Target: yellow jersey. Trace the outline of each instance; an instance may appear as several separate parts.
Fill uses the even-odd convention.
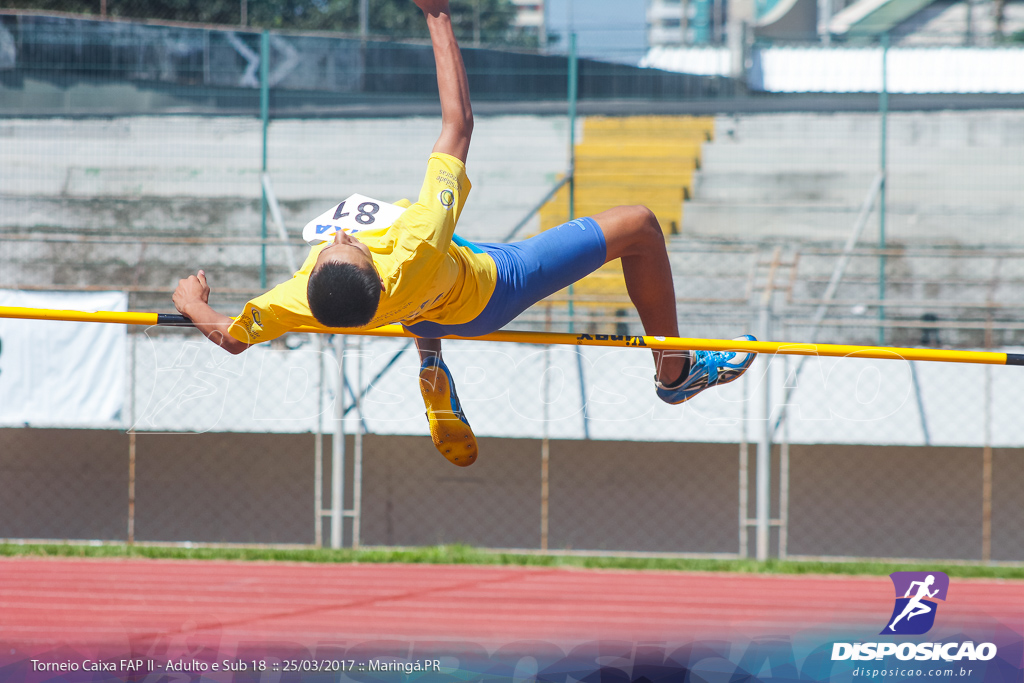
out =
[[[352,235],[368,247],[375,267],[384,285],[376,315],[369,324],[359,329],[370,329],[393,323],[412,324],[425,321],[454,325],[470,322],[483,311],[495,289],[497,271],[491,256],[451,242],[454,231],[471,187],[462,161],[449,155],[437,153],[431,155],[418,200],[387,228],[360,230]],[[249,302],[228,329],[232,337],[251,344],[272,340],[302,325],[328,330],[315,319],[309,309],[306,295],[308,280],[319,254],[330,242],[312,247],[301,268],[287,281]]]

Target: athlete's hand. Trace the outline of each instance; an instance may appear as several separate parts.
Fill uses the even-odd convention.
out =
[[[204,271],[200,269],[197,274],[184,279],[180,280],[172,296],[173,303],[178,311],[184,315],[188,315],[187,309],[191,304],[198,303],[208,304],[210,289]]]
[[[415,4],[426,14],[432,14],[445,13],[449,12],[449,0],[414,0]]]

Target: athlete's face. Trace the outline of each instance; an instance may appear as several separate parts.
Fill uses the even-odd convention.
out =
[[[374,268],[371,254],[367,246],[344,231],[339,231],[335,233],[333,242],[322,250],[318,256],[315,269],[329,262],[350,263],[361,268]]]

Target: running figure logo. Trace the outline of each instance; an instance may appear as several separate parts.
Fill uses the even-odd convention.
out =
[[[938,606],[935,600],[946,600],[950,578],[943,572],[895,572],[890,575],[896,591],[895,607],[888,623],[881,635],[899,634],[904,635],[918,635],[926,633],[933,626]]]

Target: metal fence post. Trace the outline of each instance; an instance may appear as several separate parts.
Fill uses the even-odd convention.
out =
[[[748,558],[749,501],[749,451],[748,426],[749,408],[748,404],[749,396],[749,375],[743,374],[743,396],[741,422],[741,439],[739,447],[738,497],[739,517],[739,539],[738,553],[741,558]]]
[[[335,347],[338,359],[339,370],[338,381],[335,397],[335,422],[332,439],[332,469],[331,548],[341,548],[343,542],[345,442],[344,417],[345,359],[345,354],[347,343],[347,335],[336,335],[335,340]]]
[[[352,549],[359,549],[361,541],[361,501],[363,446],[363,438],[366,424],[361,411],[361,398],[363,390],[362,374],[364,361],[363,352],[364,337],[358,337],[357,347],[358,351],[357,362],[356,385],[353,392],[353,400],[356,413],[359,419],[359,424],[355,431],[354,442],[353,500],[351,515],[352,519]]]
[[[260,112],[262,128],[262,153],[261,178],[267,174],[267,142],[269,118],[269,58],[270,52],[269,31],[263,30],[261,34],[260,49]],[[267,284],[266,240],[267,236],[267,196],[261,180],[261,237],[262,241],[261,248],[260,283],[261,289],[265,289]]]
[[[780,560],[785,560],[788,552],[788,528],[789,494],[790,439],[789,426],[790,422],[788,418],[783,425],[782,438],[780,445],[779,499],[779,537],[778,556]],[[788,355],[785,359],[783,368],[784,374],[784,381],[788,381],[790,360]]]
[[[135,427],[136,401],[135,383],[136,375],[136,350],[135,335],[128,332],[127,339],[129,346],[129,380],[128,394],[129,408],[128,413],[129,423],[128,427],[129,445],[128,498],[127,540],[128,546],[135,543],[135,502],[137,445]]]
[[[548,550],[549,536],[549,461],[550,455],[549,432],[549,377],[551,348],[549,344],[544,350],[544,361],[542,378],[543,386],[543,418],[541,449],[541,512],[540,549],[544,551]]]
[[[992,510],[992,479],[993,473],[992,432],[992,373],[991,366],[985,366],[983,417],[984,424],[982,457],[982,540],[981,557],[983,562],[987,564],[991,562]],[[985,337],[985,346],[987,351],[992,345],[991,313],[988,320]]]
[[[575,220],[575,152],[578,88],[577,36],[573,31],[569,38],[568,79],[568,95],[569,151],[569,172],[568,199],[568,221]],[[568,332],[574,332],[574,287],[571,283],[568,288]]]
[[[756,493],[756,558],[760,561],[768,560],[770,535],[770,476],[772,436],[774,430],[771,421],[771,356],[763,356],[765,368],[763,377],[764,389],[763,424],[757,450]],[[777,246],[774,250],[761,302],[759,331],[762,339],[766,340],[771,338],[771,308],[775,284],[775,277],[780,264],[781,248]]]
[[[772,430],[770,421],[771,413],[771,356],[764,356],[765,371],[763,376],[764,388],[763,424],[757,450],[756,483],[756,560],[763,561],[768,560],[769,548],[770,510],[770,477]],[[760,312],[760,333],[762,339],[770,339],[770,318],[769,307],[765,303]]]
[[[317,422],[314,437],[314,509],[315,513],[314,542],[316,547],[323,547],[323,444],[324,376],[324,359],[322,335],[314,335],[318,364],[318,401]]]
[[[887,174],[887,124],[889,103],[888,101],[887,64],[889,45],[889,34],[885,33],[881,36],[882,56],[882,79],[879,103],[881,121],[880,140],[880,171],[882,182],[880,187],[879,208],[879,249],[883,251],[879,255],[879,305],[878,318],[881,324],[885,319],[886,315],[884,303],[886,294],[886,257],[884,251],[886,247]],[[880,324],[878,330],[878,345],[885,345],[885,325]]]

